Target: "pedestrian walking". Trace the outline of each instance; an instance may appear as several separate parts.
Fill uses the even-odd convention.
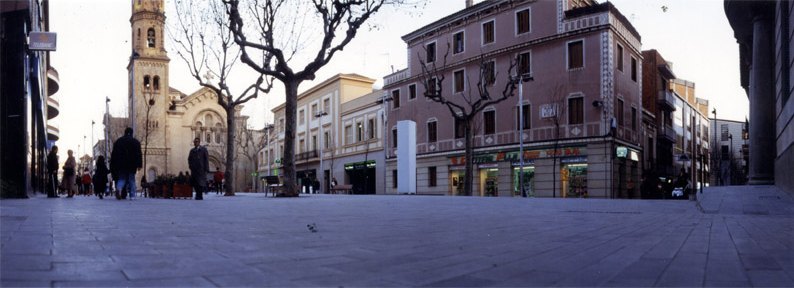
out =
[[[224,173],[220,171],[220,167],[216,167],[216,171],[213,176],[213,181],[215,185],[216,194],[220,194],[222,187],[222,183],[224,179]]]
[[[47,167],[48,183],[47,190],[48,198],[58,198],[57,191],[58,193],[58,176],[57,178],[58,170],[58,146],[53,145],[50,151],[47,156]]]
[[[72,198],[74,194],[75,179],[76,173],[76,162],[73,156],[73,151],[68,149],[67,154],[68,156],[63,168],[64,169],[62,183],[64,186],[64,188],[67,192],[68,198]]]
[[[84,168],[83,174],[81,178],[81,184],[84,197],[85,196],[90,196],[91,194],[91,187],[92,179],[90,175],[88,168]]]
[[[203,192],[205,192],[207,188],[207,173],[209,172],[208,155],[206,148],[200,145],[200,138],[196,137],[193,142],[194,146],[195,147],[190,150],[188,160],[191,178],[191,183],[196,192],[195,200],[203,200]]]
[[[104,194],[107,188],[108,179],[107,178],[109,173],[110,173],[105,162],[105,157],[100,155],[97,159],[95,165],[96,169],[95,169],[93,178],[94,190],[95,194],[101,199],[103,199]]]
[[[136,185],[135,177],[136,171],[142,169],[142,155],[140,142],[133,137],[133,129],[128,127],[125,130],[124,135],[114,142],[111,156],[110,167],[111,173],[114,181],[116,181],[117,199],[121,199],[126,198],[126,191],[128,191],[131,200],[135,197]]]

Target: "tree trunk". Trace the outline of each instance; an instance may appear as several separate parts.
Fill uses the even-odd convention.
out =
[[[282,160],[283,172],[283,178],[284,196],[289,197],[297,197],[299,193],[297,182],[295,160],[295,134],[297,119],[297,102],[299,81],[293,79],[284,82],[286,95],[285,108],[285,125],[284,148]]]
[[[465,127],[465,164],[464,187],[464,196],[472,196],[473,188],[473,142],[473,137],[471,129],[472,118],[467,118],[464,123]]]
[[[555,123],[555,137],[553,149],[554,149],[553,156],[552,154],[553,160],[553,188],[552,192],[553,198],[556,198],[556,175],[559,171],[558,172],[559,168],[557,164],[557,159],[558,157],[557,152],[559,144],[559,122]]]
[[[224,187],[225,191],[224,196],[235,196],[235,174],[234,170],[235,140],[236,132],[235,111],[235,107],[229,104],[226,109],[227,118],[226,121],[227,126],[226,155],[226,175],[224,175],[225,183]]]

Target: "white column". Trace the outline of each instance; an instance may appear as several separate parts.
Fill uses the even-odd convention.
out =
[[[416,194],[416,123],[413,121],[407,120],[397,121],[397,131],[398,137],[397,146],[397,153],[398,181],[397,192],[401,194]]]

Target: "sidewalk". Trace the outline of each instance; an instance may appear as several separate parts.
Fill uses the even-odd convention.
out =
[[[794,286],[794,206],[790,197],[770,187],[708,188],[698,201],[499,198],[419,196],[339,195],[302,195],[298,198],[266,198],[261,194],[240,193],[234,197],[207,195],[204,201],[153,199],[122,201],[95,198],[0,200],[0,286],[35,286],[456,286]]]

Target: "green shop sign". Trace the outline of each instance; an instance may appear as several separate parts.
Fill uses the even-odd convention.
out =
[[[369,160],[367,161],[357,162],[345,164],[344,167],[345,170],[352,170],[369,168],[373,168],[377,165],[375,160]]]

